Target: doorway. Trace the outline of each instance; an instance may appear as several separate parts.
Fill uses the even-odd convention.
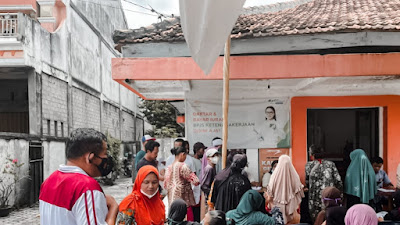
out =
[[[323,154],[325,159],[333,161],[336,165],[343,180],[348,166],[350,163],[350,159],[349,155],[352,150],[360,148],[364,150],[369,158],[379,156],[379,107],[373,108],[363,108],[329,109],[307,109],[307,146],[314,145],[322,147],[324,151]]]

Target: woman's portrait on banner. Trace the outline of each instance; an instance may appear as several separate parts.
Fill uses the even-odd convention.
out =
[[[265,109],[263,114],[263,121],[257,124],[258,125],[254,128],[257,138],[259,148],[269,148],[288,147],[289,145],[287,138],[288,134],[288,128],[289,124],[287,118],[283,119],[278,120],[279,116],[274,106],[268,105]],[[284,114],[280,117],[284,118]]]

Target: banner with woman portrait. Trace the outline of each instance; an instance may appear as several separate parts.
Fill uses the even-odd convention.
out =
[[[272,99],[230,100],[228,123],[228,148],[288,148],[290,147],[290,102],[289,98],[270,98]],[[207,146],[211,146],[211,140],[215,137],[222,137],[222,128],[223,124],[222,115],[222,106],[220,101],[212,100],[190,100],[186,102],[186,132],[189,143],[202,142]]]

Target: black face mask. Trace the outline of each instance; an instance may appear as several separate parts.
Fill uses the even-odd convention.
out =
[[[98,165],[96,165],[98,169],[101,174],[101,176],[107,176],[112,170],[114,165],[113,160],[111,156],[106,157],[108,158],[103,158],[98,156],[95,154],[94,156],[101,159],[102,160],[100,164]]]

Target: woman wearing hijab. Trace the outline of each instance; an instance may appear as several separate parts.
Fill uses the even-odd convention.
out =
[[[334,187],[326,187],[322,192],[322,202],[323,204],[325,209],[320,212],[316,218],[314,225],[319,225],[323,224],[324,221],[327,221],[327,224],[332,225],[344,225],[344,218],[346,213],[346,209],[345,208],[341,206],[342,202],[340,190]],[[335,218],[330,218],[327,216],[331,216]]]
[[[350,153],[351,162],[347,170],[345,180],[345,184],[344,193],[347,194],[347,206],[348,210],[352,206],[356,204],[362,203],[367,204],[372,200],[373,200],[377,191],[377,187],[376,182],[375,173],[371,164],[368,158],[365,153],[362,149],[357,149]]]
[[[327,210],[326,213],[326,220],[324,225],[345,225],[344,219],[347,211],[345,207],[337,206],[336,207],[332,207]]]
[[[347,211],[345,218],[345,224],[348,225],[377,225],[378,223],[378,219],[375,212],[369,205],[363,204],[357,204],[353,206]]]
[[[182,199],[185,201],[188,208],[188,221],[194,221],[193,212],[191,206],[197,205],[196,204],[191,186],[191,184],[195,185],[195,186],[199,185],[199,179],[195,174],[184,162],[186,158],[187,152],[184,147],[180,147],[174,150],[175,157],[175,161],[167,168],[165,176],[164,185],[165,188],[168,192],[168,200],[170,207],[172,202],[176,199]]]
[[[302,197],[304,196],[303,189],[304,186],[301,182],[299,176],[294,168],[288,155],[283,155],[279,157],[277,166],[272,175],[269,183],[267,187],[267,192],[269,205],[272,201],[273,206],[279,207],[283,214],[285,224],[297,224],[300,220],[300,216],[297,210],[301,201]]]
[[[209,197],[208,204],[211,209],[216,209],[225,212],[236,208],[241,198],[246,191],[251,189],[251,185],[249,179],[244,175],[242,173],[243,168],[247,165],[247,159],[246,155],[242,154],[238,154],[233,157],[232,165],[226,168],[216,175],[212,189]]]
[[[185,218],[187,213],[187,208],[186,203],[184,200],[180,199],[177,199],[173,201],[169,210],[169,214],[167,219],[168,225],[201,225],[199,224],[201,223],[184,221]]]
[[[150,165],[146,165],[141,168],[138,172],[134,183],[132,193],[126,197],[122,201],[119,206],[119,212],[117,218],[117,224],[122,224],[131,225],[135,224],[140,225],[163,225],[165,221],[165,207],[160,197],[159,188],[159,176],[158,172],[156,168]]]
[[[262,196],[257,191],[253,190],[248,190],[242,197],[239,204],[236,209],[228,211],[226,214],[226,217],[235,221],[235,225],[246,225],[250,224],[255,225],[283,225],[284,223],[282,214],[276,206],[272,211],[272,217],[267,215],[262,212],[265,207],[265,202]]]
[[[309,149],[309,153],[311,161],[307,162],[305,169],[306,178],[305,182],[308,189],[308,202],[309,212],[312,220],[315,221],[318,214],[322,209],[321,194],[325,187],[335,187],[342,191],[343,186],[342,183],[341,178],[335,164],[331,161],[326,160],[322,158],[322,148],[311,145]]]
[[[267,187],[269,183],[269,181],[274,170],[275,169],[278,162],[278,160],[274,160],[271,164],[271,168],[270,171],[264,174],[262,180],[262,186],[263,188],[267,188]]]

